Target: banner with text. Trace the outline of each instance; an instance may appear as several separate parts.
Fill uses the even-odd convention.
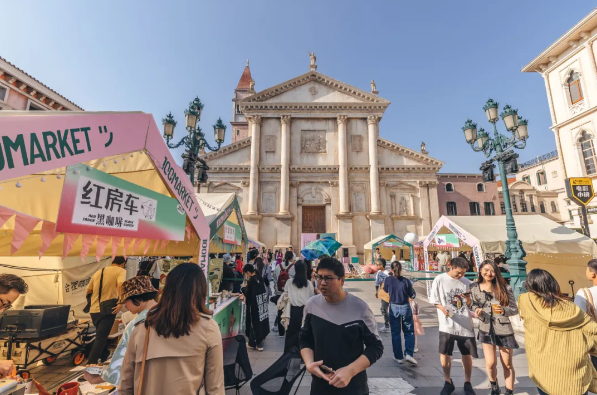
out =
[[[82,164],[68,166],[63,188],[56,228],[57,232],[89,234],[182,241],[185,235],[186,213],[176,199],[166,196]]]
[[[228,221],[226,221],[224,225],[224,233],[223,242],[227,244],[241,245],[241,231],[240,226]]]

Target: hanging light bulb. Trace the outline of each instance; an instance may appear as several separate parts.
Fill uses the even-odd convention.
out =
[[[103,166],[106,167],[107,165],[107,163],[105,162],[103,162]]]
[[[114,158],[114,163],[117,164],[117,160],[115,159]]]
[[[132,153],[131,152],[130,157],[133,157],[135,155]]]
[[[18,188],[21,188],[22,186],[21,182],[19,180],[16,184],[17,189]]]
[[[126,156],[124,156],[123,155],[122,160],[126,160]]]
[[[41,178],[41,182],[46,182],[46,178],[42,176]]]
[[[57,176],[57,179],[61,179],[62,178],[61,174],[57,174],[56,178]]]

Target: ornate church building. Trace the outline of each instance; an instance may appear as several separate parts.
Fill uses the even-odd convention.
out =
[[[423,143],[420,153],[379,137],[380,121],[390,102],[380,97],[372,80],[370,93],[318,73],[313,53],[309,72],[256,93],[248,62],[233,96],[232,143],[216,152],[202,155],[210,167],[209,182],[200,186],[200,192],[233,192],[238,195],[249,237],[261,241],[269,248],[300,247],[302,233],[335,233],[337,240],[350,249],[350,255],[363,257],[363,246],[373,238],[390,233],[402,238],[409,231],[421,236],[428,233],[439,217],[436,174],[444,163],[427,155]]]

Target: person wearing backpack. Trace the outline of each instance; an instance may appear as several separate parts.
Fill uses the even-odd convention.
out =
[[[279,297],[283,293],[288,280],[293,279],[295,274],[294,261],[294,253],[291,251],[286,251],[283,262],[275,268],[273,275],[274,291],[275,295]],[[282,311],[278,310],[277,317],[274,324],[277,328],[279,333],[279,337],[284,337],[285,333],[285,329],[281,322],[281,315]]]
[[[574,303],[582,309],[593,321],[597,321],[597,310],[595,304],[597,301],[597,259],[592,259],[587,263],[586,276],[589,281],[594,285],[589,288],[581,288],[577,293],[574,299]],[[597,357],[592,355],[591,356],[591,361],[594,367],[597,369]]]

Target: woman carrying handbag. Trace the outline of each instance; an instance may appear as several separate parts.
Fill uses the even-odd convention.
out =
[[[478,269],[478,281],[470,285],[472,304],[475,315],[480,320],[478,338],[482,345],[485,358],[487,372],[491,386],[491,395],[501,395],[497,377],[497,365],[496,348],[499,348],[499,353],[504,372],[506,394],[513,394],[515,378],[515,373],[512,360],[513,350],[519,348],[515,338],[513,328],[508,317],[518,315],[518,310],[513,290],[504,280],[498,267],[491,260],[485,260]]]
[[[224,395],[223,350],[219,327],[211,317],[211,313],[206,307],[207,283],[201,268],[194,263],[183,263],[174,268],[168,275],[161,299],[155,307],[147,313],[147,320],[138,323],[132,333],[123,363],[119,395],[161,395],[165,394],[196,395]]]

